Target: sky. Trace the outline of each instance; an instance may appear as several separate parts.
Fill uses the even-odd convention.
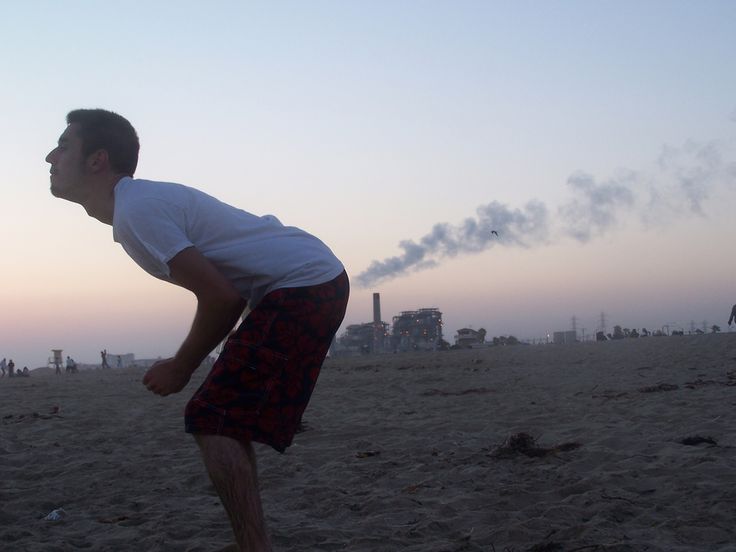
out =
[[[736,259],[730,252],[736,181],[736,33],[736,3],[729,1],[370,1],[251,2],[131,1],[121,6],[90,1],[17,0],[0,3],[0,97],[6,130],[0,139],[2,230],[0,234],[0,357],[13,358],[17,366],[44,367],[54,347],[84,363],[100,362],[99,350],[148,358],[172,356],[189,328],[196,303],[191,293],[149,277],[112,240],[112,229],[87,216],[81,207],[50,196],[46,156],[64,129],[68,110],[101,107],[119,112],[134,124],[142,141],[137,177],[188,184],[257,215],[270,214],[321,237],[344,263],[354,285],[344,325],[372,321],[372,293],[380,292],[385,322],[402,311],[433,307],[442,310],[447,341],[463,326],[530,340],[574,325],[588,336],[601,325],[656,329],[725,325],[735,299]]]

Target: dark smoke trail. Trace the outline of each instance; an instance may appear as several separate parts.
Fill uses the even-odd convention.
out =
[[[469,218],[456,227],[445,223],[436,224],[430,233],[421,238],[418,244],[408,239],[400,242],[399,247],[403,250],[403,254],[380,261],[373,261],[367,269],[356,278],[359,286],[367,287],[379,281],[395,277],[406,273],[432,267],[438,264],[436,258],[454,257],[461,253],[475,253],[483,251],[497,243],[525,247],[534,245],[546,239],[548,231],[548,214],[544,204],[533,200],[522,210],[511,210],[496,201],[477,209],[477,218]],[[491,232],[496,230],[498,237]]]

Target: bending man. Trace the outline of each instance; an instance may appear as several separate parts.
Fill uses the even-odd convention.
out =
[[[80,204],[90,216],[112,226],[113,237],[139,266],[155,277],[186,288],[196,296],[197,306],[191,328],[174,357],[154,363],[142,380],[151,392],[164,396],[181,391],[199,365],[235,326],[247,305],[250,312],[227,341],[207,378],[190,400],[185,411],[185,430],[195,436],[208,472],[228,514],[241,552],[271,550],[259,496],[253,441],[267,444],[282,453],[291,443],[333,337],[344,317],[350,286],[342,264],[322,241],[298,228],[285,226],[273,215],[257,216],[226,204],[198,190],[180,184],[134,179],[139,149],[138,135],[128,120],[111,111],[82,109],[70,112],[57,146],[48,155],[52,195]]]

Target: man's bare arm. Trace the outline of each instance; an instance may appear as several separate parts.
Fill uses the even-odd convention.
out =
[[[193,292],[197,299],[197,307],[191,329],[174,357],[155,364],[144,377],[143,382],[151,391],[163,395],[177,392],[185,386],[192,374],[204,359],[231,330],[244,310],[246,303],[230,281],[207,259],[193,246],[182,251],[169,261],[170,275],[177,284]]]

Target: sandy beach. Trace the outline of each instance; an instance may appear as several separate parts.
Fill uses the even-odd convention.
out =
[[[305,429],[284,456],[264,447],[258,448],[264,505],[276,551],[564,551],[736,551],[736,434],[732,417],[736,403],[736,334],[633,339],[557,346],[515,346],[470,350],[328,359],[305,419]],[[183,393],[166,399],[153,396],[139,383],[144,370],[130,369],[0,379],[0,549],[6,551],[169,551],[214,552],[233,542],[225,514],[208,480],[192,438],[184,433],[181,414],[188,397],[205,374],[199,372]],[[59,507],[65,514],[55,522],[43,518]]]

